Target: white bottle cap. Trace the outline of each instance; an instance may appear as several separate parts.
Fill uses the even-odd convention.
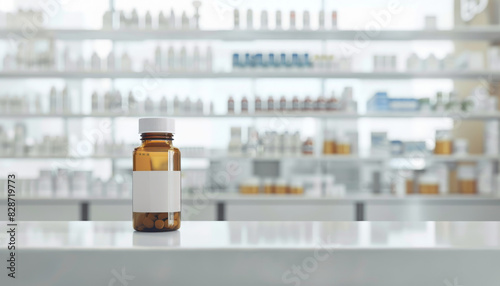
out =
[[[175,133],[175,120],[170,118],[160,117],[156,117],[158,118],[140,118],[139,121],[139,134],[146,133]]]

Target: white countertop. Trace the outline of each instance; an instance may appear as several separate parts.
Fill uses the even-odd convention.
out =
[[[500,222],[182,222],[180,231],[161,233],[141,233],[133,231],[131,222],[18,222],[18,252],[19,256],[17,285],[360,285],[381,286],[398,285],[440,285],[450,286],[497,285],[500,280]],[[125,284],[114,283],[118,274],[123,271],[133,279]],[[1,245],[7,245],[7,233],[3,230],[0,234]],[[0,279],[0,285],[10,285],[3,282],[13,282],[2,275]],[[0,257],[6,257],[7,249],[3,246],[0,250]],[[302,272],[295,272],[298,266]]]

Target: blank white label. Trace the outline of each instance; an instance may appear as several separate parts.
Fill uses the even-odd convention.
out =
[[[179,212],[181,208],[181,178],[180,171],[133,171],[133,212]]]

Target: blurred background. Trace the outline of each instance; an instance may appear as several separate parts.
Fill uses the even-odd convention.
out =
[[[130,220],[132,149],[139,145],[138,117],[165,116],[176,118],[175,145],[182,150],[183,220],[500,220],[499,132],[498,83],[500,76],[500,1],[420,1],[399,0],[389,1],[254,1],[232,0],[183,1],[132,1],[116,0],[94,2],[77,0],[46,2],[3,0],[0,15],[0,194],[5,202],[7,174],[16,173],[20,220]]]

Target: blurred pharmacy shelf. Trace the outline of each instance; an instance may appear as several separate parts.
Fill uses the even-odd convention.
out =
[[[271,112],[224,114],[174,114],[148,113],[147,116],[168,116],[174,118],[273,118],[278,117],[301,118],[348,119],[373,118],[459,118],[462,120],[483,120],[500,119],[500,112],[496,111],[485,111],[480,113],[474,111],[457,113],[457,112],[440,113],[430,112],[426,113],[422,112],[373,112],[362,114],[343,112],[315,111],[317,112],[296,112],[288,111],[284,112],[276,111]],[[44,114],[22,113],[8,113],[0,114],[0,118],[5,119],[11,119],[20,120],[18,119],[57,118],[67,119],[74,118],[135,118],[144,117],[144,114],[133,114],[118,112],[112,113],[112,112],[107,113],[77,114]]]
[[[224,192],[189,194],[183,194],[183,220],[187,220],[270,221],[276,220],[283,221],[323,220],[360,221],[364,220],[417,221],[448,220],[453,221],[500,220],[500,195],[464,195],[454,194],[432,195],[411,195],[397,196],[389,194],[351,194],[343,196],[281,195],[246,195]],[[131,207],[131,198],[93,198],[89,197],[75,198],[51,198],[17,197],[20,210],[18,220],[60,221],[71,220],[105,220],[109,221],[130,219]],[[5,198],[1,198],[0,211],[6,209]],[[52,208],[54,212],[40,211],[48,207]]]
[[[233,160],[251,160],[255,162],[265,162],[286,160],[309,161],[334,162],[375,162],[393,160],[409,160],[422,159],[427,161],[440,162],[467,162],[490,161],[496,161],[500,160],[500,156],[496,155],[475,155],[471,154],[465,155],[437,155],[421,156],[417,155],[401,156],[369,156],[347,155],[325,155],[323,154],[319,156],[313,155],[283,156],[275,156],[271,155],[259,157],[237,156],[226,155],[220,156],[186,157],[181,158],[184,159],[204,159],[212,161]],[[70,156],[35,156],[31,157],[27,156],[20,156],[0,157],[0,159],[25,160],[68,159],[74,160],[79,159],[131,159],[131,155],[129,156],[112,155],[106,156],[91,156],[85,157],[68,155]]]
[[[302,68],[294,71],[266,70],[246,70],[230,72],[195,72],[191,71],[187,72],[157,72],[153,71],[149,72],[124,72],[114,71],[110,72],[102,71],[49,71],[6,71],[0,72],[0,79],[5,78],[56,78],[75,79],[98,78],[106,78],[115,79],[120,78],[127,79],[142,78],[175,79],[183,78],[186,79],[200,79],[253,78],[342,78],[369,79],[458,79],[485,80],[500,80],[500,71],[444,71],[400,72],[396,71],[390,72],[357,72],[317,71],[313,69]]]
[[[209,40],[232,41],[275,40],[355,40],[357,36],[363,35],[366,31],[352,30],[246,30],[151,30],[132,29],[110,30],[78,30],[38,30],[36,36],[40,38],[47,37],[52,37],[56,39],[76,41],[81,40],[102,40],[125,41],[160,40]],[[476,27],[458,28],[450,30],[394,30],[378,31],[377,35],[369,38],[370,40],[379,41],[451,40],[458,41],[484,41],[495,42],[500,41],[500,26],[480,26]],[[23,31],[17,30],[0,30],[0,38],[8,39],[16,36],[23,35]]]

